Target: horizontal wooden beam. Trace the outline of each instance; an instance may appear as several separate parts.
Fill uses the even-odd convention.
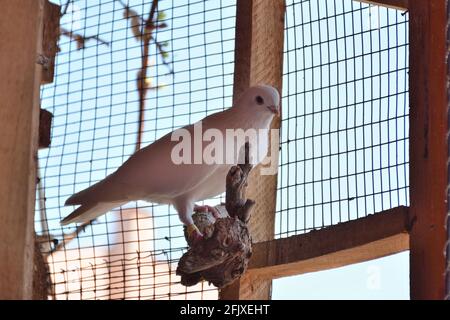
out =
[[[408,220],[408,207],[398,207],[392,209],[347,222],[339,224],[319,230],[295,236],[257,243],[253,246],[253,256],[250,262],[249,270],[250,276],[265,278],[276,278],[318,271],[325,270],[378,258],[401,252],[409,249]]]
[[[382,6],[399,10],[407,10],[408,8],[408,0],[377,0],[373,1],[367,0],[357,0],[357,1],[370,4]]]

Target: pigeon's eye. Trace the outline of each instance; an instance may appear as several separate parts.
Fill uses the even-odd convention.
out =
[[[256,98],[256,102],[258,105],[262,105],[264,104],[264,100],[261,96],[257,96]]]

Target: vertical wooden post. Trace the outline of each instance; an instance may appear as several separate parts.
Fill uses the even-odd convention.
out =
[[[277,87],[281,95],[284,33],[285,0],[237,0],[237,7],[234,88],[234,97],[237,98],[246,89],[250,86],[260,84],[266,84]],[[247,197],[256,201],[256,205],[250,222],[250,226],[253,242],[259,242],[273,239],[274,235],[275,209],[276,201],[277,175],[260,175],[260,168],[256,167],[250,176]],[[252,279],[250,275],[246,275],[230,286],[221,290],[220,299],[269,299],[271,292],[271,280]],[[272,128],[279,128],[281,123],[279,118],[272,123]],[[271,158],[278,158],[278,146],[272,146],[272,150],[276,150],[275,154],[271,154]]]
[[[0,181],[0,299],[32,299],[32,276],[34,241],[34,231],[35,174],[36,156],[38,139],[39,95],[39,89],[41,78],[41,66],[35,63],[41,47],[43,6],[43,0],[14,0],[12,1],[2,1],[0,16],[0,37],[1,41],[0,60]]]
[[[446,25],[447,21],[446,0],[427,1],[421,0],[409,0],[410,24],[410,177],[410,195],[411,199],[410,214],[410,267],[411,299],[443,299],[445,283],[445,264],[444,249],[446,240],[445,221],[447,208],[446,199],[447,173],[447,99]]]
[[[446,29],[446,47],[447,79],[446,83],[447,95],[447,137],[447,187],[446,198],[447,204],[446,231],[447,235],[445,252],[446,258],[446,266],[445,268],[446,272],[445,276],[446,278],[445,299],[450,301],[450,179],[449,175],[450,169],[450,107],[450,70],[448,66],[450,62],[450,7],[450,3],[446,1],[447,6],[446,11],[446,18],[447,22]]]

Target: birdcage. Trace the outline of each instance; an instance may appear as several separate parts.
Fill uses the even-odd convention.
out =
[[[449,294],[448,149],[448,8],[445,0],[390,0],[368,1],[338,0],[187,0],[183,1],[165,0],[19,0],[2,2],[0,69],[3,75],[0,86],[2,144],[0,250],[0,298],[69,299],[271,299],[273,280],[346,266],[409,251],[410,295],[412,299],[449,299]],[[75,208],[64,204],[67,198],[110,175],[134,153],[172,131],[230,107],[248,87],[265,83],[278,89],[281,95],[281,116],[274,119],[270,127],[279,134],[271,140],[270,156],[275,162],[275,173],[263,176],[264,165],[258,165],[250,172],[246,196],[256,202],[248,225],[253,241],[253,254],[244,275],[229,285],[218,288],[204,280],[187,288],[176,273],[178,261],[189,250],[178,214],[173,206],[134,200],[91,221],[63,227],[59,222]],[[223,194],[201,203],[212,207],[226,200]]]

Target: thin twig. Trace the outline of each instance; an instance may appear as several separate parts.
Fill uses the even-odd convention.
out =
[[[67,0],[66,5],[65,3],[64,8],[62,12],[61,13],[61,17],[65,15],[67,13],[69,5],[70,5],[73,0]]]
[[[151,29],[153,29],[152,28],[154,24],[154,16],[156,12],[156,9],[158,4],[158,0],[153,0],[149,16],[146,22],[146,28]]]
[[[173,74],[174,72],[169,63],[164,56],[164,55],[166,52],[163,47],[163,45],[159,42],[157,42],[152,36],[152,39],[154,42],[157,48],[161,55],[163,64],[169,69],[170,74]]]
[[[145,101],[148,91],[160,88],[160,86],[150,87],[146,84],[149,65],[149,48],[152,41],[154,42],[162,58],[163,64],[168,67],[171,75],[174,71],[170,68],[170,64],[166,58],[166,52],[164,49],[164,45],[155,40],[152,34],[154,30],[159,29],[166,28],[167,24],[163,22],[158,24],[156,20],[158,19],[156,15],[158,3],[158,0],[153,0],[148,18],[145,20],[131,9],[130,7],[121,0],[116,0],[122,5],[126,11],[125,17],[132,21],[132,30],[136,38],[142,42],[141,68],[138,74],[137,81],[137,85],[139,96],[139,113],[137,137],[135,152],[136,152],[141,148],[145,114]],[[137,28],[138,20],[143,28]],[[137,22],[132,20],[138,18]]]
[[[145,100],[148,90],[148,88],[145,83],[147,77],[147,73],[149,61],[149,51],[150,41],[152,38],[152,34],[156,9],[158,4],[158,0],[153,0],[148,19],[146,20],[145,24],[145,28],[142,39],[143,43],[143,50],[141,60],[142,60],[141,69],[138,79],[139,101],[139,113],[138,128],[136,146],[135,151],[136,153],[140,149],[142,141],[143,129],[144,124],[145,104]]]
[[[124,8],[124,9],[128,10],[132,9],[128,6],[130,5],[125,4],[124,2],[120,0],[115,0],[118,1]],[[142,17],[138,16],[138,17],[140,20],[142,25],[146,24],[145,23],[145,21]]]
[[[90,36],[84,37],[85,42],[93,39],[100,43],[101,44],[105,45],[109,47],[110,43],[100,38],[99,36],[93,35],[94,36]]]
[[[60,28],[60,34],[68,37],[75,41],[77,44],[77,49],[80,50],[85,48],[85,43],[91,40],[95,40],[101,44],[108,46],[109,46],[109,42],[106,41],[102,39],[98,36],[97,35],[89,36],[82,36],[79,34],[73,33],[73,32],[63,28]]]
[[[128,8],[129,6],[120,0],[116,0],[125,8]]]

